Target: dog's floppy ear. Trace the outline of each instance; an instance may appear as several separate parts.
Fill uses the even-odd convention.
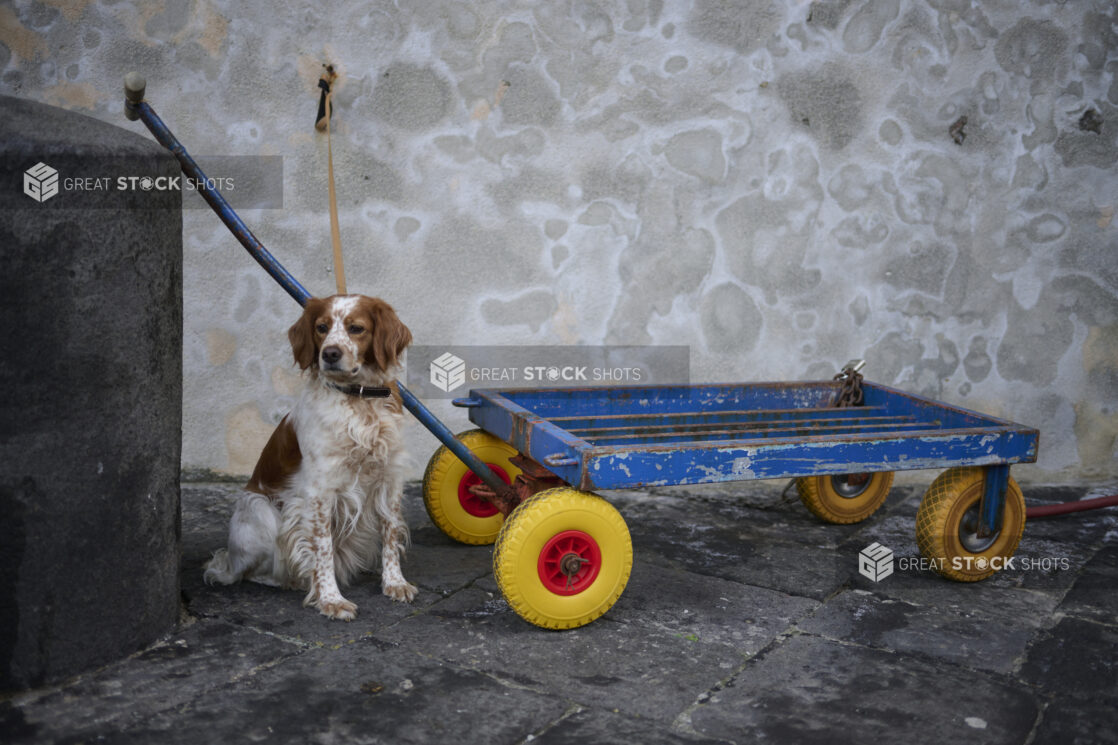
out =
[[[365,363],[386,371],[397,364],[399,357],[412,340],[412,335],[409,329],[399,318],[392,307],[382,300],[375,298],[362,298],[361,305],[370,317],[372,337],[371,341],[365,352]]]
[[[292,349],[295,363],[303,370],[313,366],[317,360],[317,352],[314,326],[316,318],[324,311],[324,301],[317,298],[311,298],[305,305],[303,314],[289,330],[288,334]]]

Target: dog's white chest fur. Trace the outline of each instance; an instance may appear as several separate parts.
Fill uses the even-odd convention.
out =
[[[310,388],[300,399],[292,414],[304,460],[313,460],[317,464],[313,470],[336,476],[331,485],[337,486],[357,476],[366,484],[375,481],[402,456],[402,435],[403,415],[381,399],[352,399],[324,386],[311,383]]]

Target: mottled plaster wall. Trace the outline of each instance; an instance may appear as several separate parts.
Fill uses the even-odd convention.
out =
[[[361,2],[323,12],[323,3],[200,1],[128,3],[19,0],[0,6],[0,91],[56,104],[143,131],[121,117],[121,77],[132,68],[147,74],[149,99],[194,154],[282,154],[285,209],[242,214],[258,235],[313,292],[331,292],[324,139],[312,130],[321,62],[339,65],[335,152],[349,287],[391,300],[423,344],[689,343],[694,381],[791,380],[828,376],[850,357],[868,357],[868,378],[1036,426],[1042,431],[1040,464],[1014,470],[1020,480],[1114,478],[1118,396],[1118,89],[1115,3],[925,0],[513,2]],[[186,213],[184,467],[245,474],[298,384],[284,339],[298,307],[248,259],[209,211]],[[418,474],[436,443],[418,424],[410,435]],[[438,402],[433,408],[455,427],[466,426],[462,413]],[[950,130],[963,115],[965,140],[956,145]]]

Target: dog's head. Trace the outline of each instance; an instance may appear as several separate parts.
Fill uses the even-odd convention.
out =
[[[383,383],[390,379],[403,351],[412,339],[411,332],[400,320],[390,305],[380,299],[357,295],[336,295],[325,299],[313,298],[306,303],[303,314],[288,332],[296,364],[303,370],[311,368],[338,382]]]

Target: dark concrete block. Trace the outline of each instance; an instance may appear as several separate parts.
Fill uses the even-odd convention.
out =
[[[153,178],[178,174],[176,160],[152,141],[88,117],[20,99],[0,100],[0,250],[4,262],[0,278],[0,422],[0,641],[0,689],[38,685],[114,659],[145,646],[169,631],[178,617],[179,496],[182,352],[182,286],[181,195],[170,191],[80,197],[65,190],[40,202],[21,191],[25,172],[41,162],[58,169],[61,183],[77,167],[115,172],[125,165]],[[147,209],[134,209],[139,198]]]

